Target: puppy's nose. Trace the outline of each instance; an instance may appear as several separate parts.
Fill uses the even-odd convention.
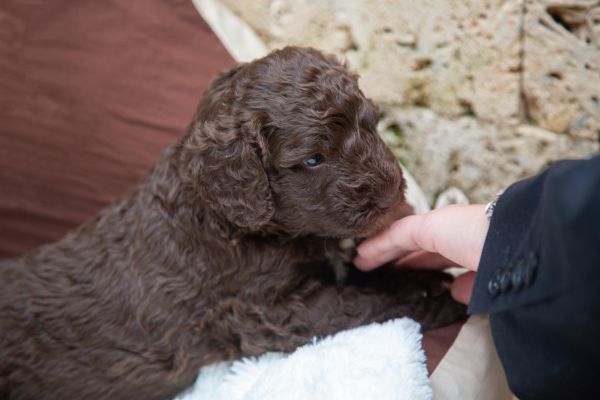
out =
[[[376,202],[377,207],[381,209],[387,209],[391,207],[397,203],[400,197],[400,191],[395,191],[392,193],[390,193],[385,196],[381,199]]]

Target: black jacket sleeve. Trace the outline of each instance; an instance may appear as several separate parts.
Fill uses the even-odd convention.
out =
[[[489,313],[494,341],[512,391],[521,399],[600,399],[600,155],[588,160],[564,161],[556,163],[542,174],[513,185],[498,199],[486,239],[469,308],[470,313]]]

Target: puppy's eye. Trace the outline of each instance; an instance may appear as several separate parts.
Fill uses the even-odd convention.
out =
[[[304,164],[305,165],[309,167],[315,167],[322,163],[324,161],[324,157],[320,154],[317,154],[312,157],[308,159],[303,162]]]

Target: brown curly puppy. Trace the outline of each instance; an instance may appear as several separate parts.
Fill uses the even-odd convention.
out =
[[[208,90],[184,139],[168,148],[148,177],[135,190],[57,243],[43,247],[19,259],[0,263],[0,399],[161,399],[171,397],[193,383],[200,367],[214,362],[271,351],[289,351],[313,337],[327,335],[343,329],[400,316],[412,316],[428,328],[452,322],[462,317],[465,309],[452,301],[442,287],[447,276],[437,273],[384,270],[365,275],[354,270],[337,278],[334,266],[340,264],[339,238],[361,238],[381,228],[402,211],[404,182],[397,161],[376,133],[377,109],[359,90],[356,79],[339,62],[312,49],[285,48],[251,63],[239,65],[217,78]]]

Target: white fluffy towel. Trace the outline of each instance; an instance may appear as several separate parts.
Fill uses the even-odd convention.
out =
[[[419,324],[407,317],[380,324],[374,324],[350,330],[304,345],[291,354],[269,353],[256,358],[248,358],[230,363],[223,363],[202,369],[194,386],[174,400],[319,400],[385,399],[410,400],[432,399],[432,392],[425,363],[425,356],[421,345],[422,337]]]

